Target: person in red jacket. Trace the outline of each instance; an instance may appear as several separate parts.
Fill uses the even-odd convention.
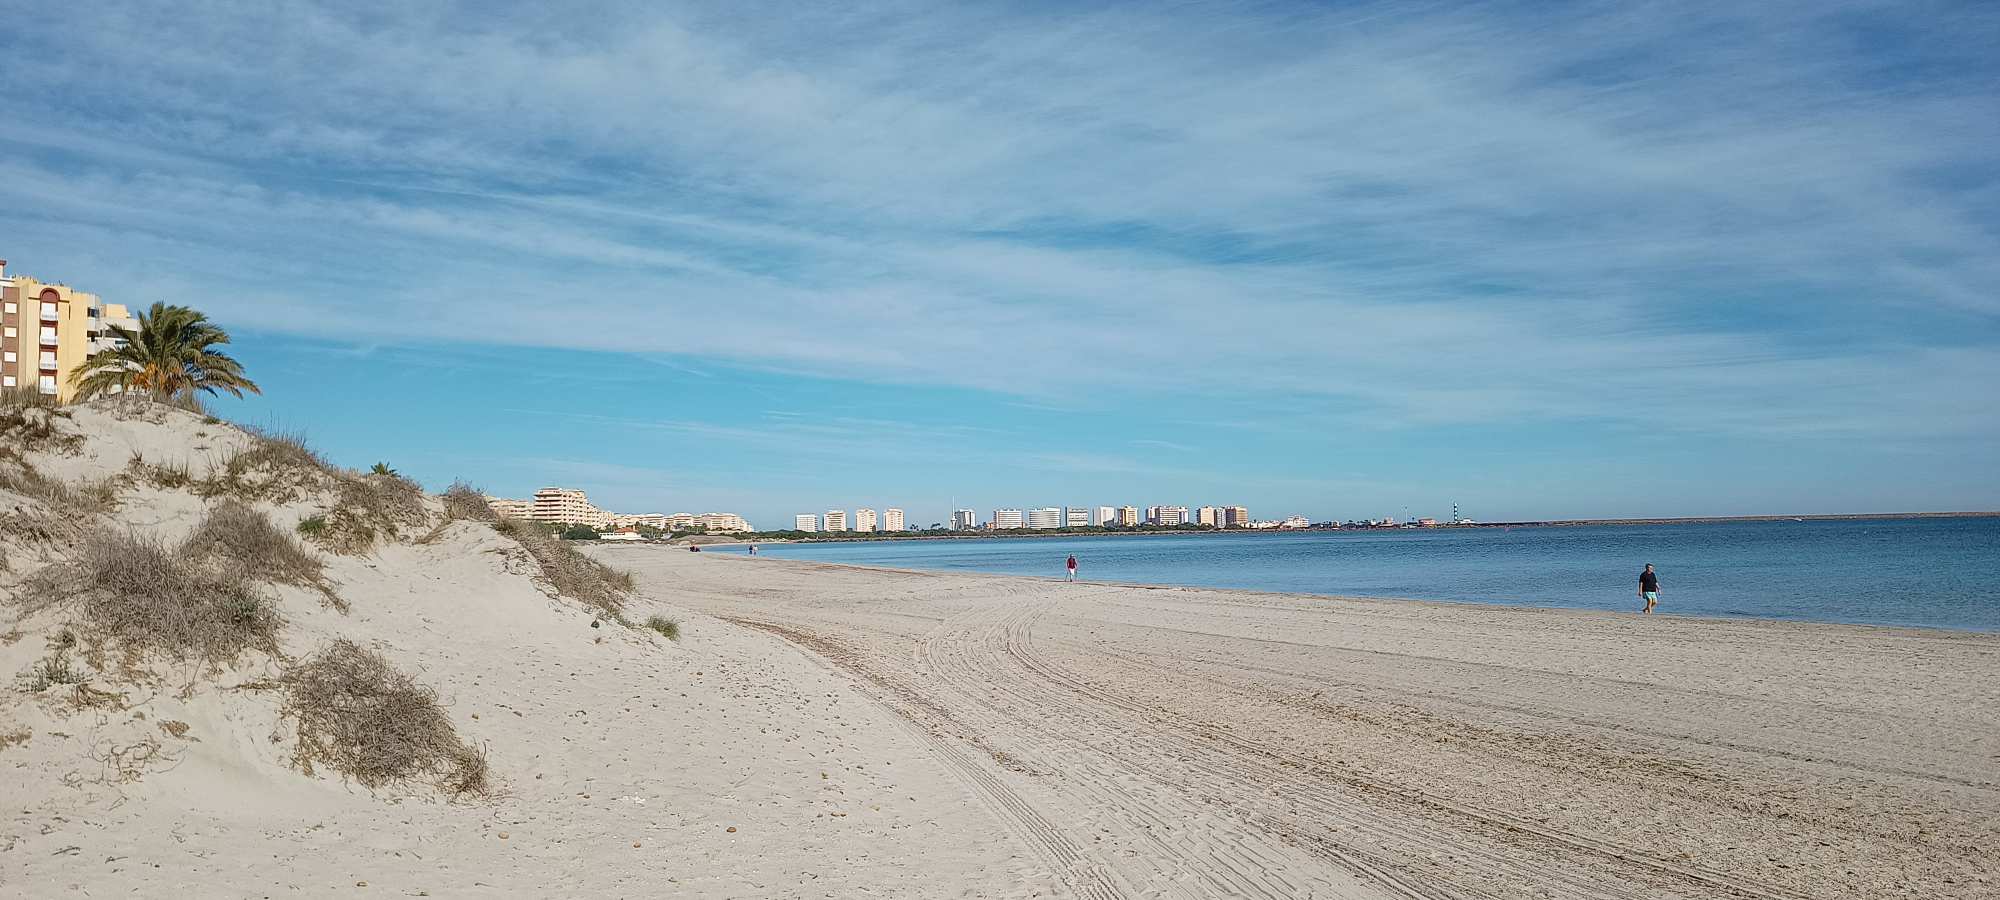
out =
[[[1077,576],[1078,562],[1076,557],[1073,554],[1067,557],[1066,570],[1066,581],[1075,581]]]

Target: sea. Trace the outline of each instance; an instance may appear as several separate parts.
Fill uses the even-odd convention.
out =
[[[1660,613],[1907,626],[2000,633],[2000,517],[1917,517],[1671,523],[1227,533],[1191,535],[1089,535],[1025,538],[869,541],[759,545],[759,553],[773,557],[912,569],[1061,577],[1066,556],[1077,555],[1082,578],[1108,581],[1487,604],[1638,611],[1637,576],[1646,563],[1653,563],[1661,583]]]

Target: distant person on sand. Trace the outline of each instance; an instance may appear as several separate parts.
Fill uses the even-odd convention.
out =
[[[1073,554],[1067,557],[1066,570],[1066,581],[1076,581],[1077,573],[1078,564],[1077,559]]]
[[[1651,563],[1645,565],[1639,579],[1639,593],[1646,603],[1642,612],[1649,613],[1654,611],[1658,599],[1659,589],[1658,578]]]

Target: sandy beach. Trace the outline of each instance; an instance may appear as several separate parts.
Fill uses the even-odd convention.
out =
[[[425,494],[392,476],[343,471],[283,441],[174,409],[114,403],[15,414],[13,454],[0,460],[0,897],[1431,898],[1995,897],[2000,838],[2000,636],[942,575],[613,544],[588,550],[637,577],[603,597],[548,539]],[[452,789],[429,768],[368,780],[302,738],[301,693],[330,647],[371,654],[432,698],[427,738],[479,756],[477,789]],[[210,589],[161,588],[153,574],[110,591],[92,566],[161,553],[161,584],[227,586],[238,602],[208,637],[247,641],[206,658],[116,611],[142,601],[163,616],[208,609]],[[368,719],[360,698],[307,711],[358,710],[352,746],[379,759],[404,721]],[[233,520],[239,537],[265,535],[256,551],[203,557],[198,535]],[[285,583],[267,565],[280,545],[316,575]]]
[[[606,548],[598,553],[669,589],[678,603],[771,637],[855,685],[979,801],[987,816],[1074,897],[1975,897],[2000,895],[2000,637],[1964,633],[1329,598],[886,570],[647,548]]]

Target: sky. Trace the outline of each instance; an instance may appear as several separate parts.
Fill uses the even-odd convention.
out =
[[[1258,518],[1463,515],[1485,519],[2000,509],[2000,5],[1981,2],[1550,3],[335,3],[65,4],[0,0],[11,60],[0,68],[0,254],[10,269],[130,304],[187,303],[225,326],[262,395],[215,404],[231,419],[300,431],[346,466],[384,461],[436,488],[460,477],[506,497],[562,484],[617,512],[736,511],[769,528],[810,510],[900,506],[925,525],[960,507],[1243,504]]]

